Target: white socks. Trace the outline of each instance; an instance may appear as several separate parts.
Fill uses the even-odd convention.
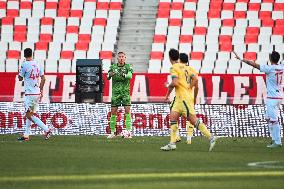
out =
[[[273,131],[272,132],[274,136],[274,140],[276,144],[280,145],[281,143],[280,128],[280,126],[278,122],[271,127],[273,127]]]
[[[49,130],[47,126],[37,117],[36,116],[32,116],[31,118],[35,124],[36,124],[46,132]]]
[[[29,137],[30,133],[30,129],[31,125],[32,122],[27,118],[26,119],[26,126],[24,134],[24,137]]]

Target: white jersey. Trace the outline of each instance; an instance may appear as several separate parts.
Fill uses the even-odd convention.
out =
[[[260,71],[264,72],[266,75],[267,96],[267,98],[281,99],[283,98],[282,79],[284,71],[284,66],[283,64],[279,64],[277,65],[260,65]]]
[[[42,68],[38,64],[35,60],[30,60],[32,61],[24,61],[22,64],[21,69],[19,73],[19,76],[23,77],[24,79],[25,95],[38,95],[40,94],[40,90],[39,85],[40,77],[44,75],[44,72]]]

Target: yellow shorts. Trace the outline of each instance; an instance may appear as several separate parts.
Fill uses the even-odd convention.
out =
[[[172,111],[180,113],[180,115],[187,117],[189,117],[191,115],[195,115],[194,102],[191,100],[187,100],[179,99],[175,97],[171,104],[170,109]]]

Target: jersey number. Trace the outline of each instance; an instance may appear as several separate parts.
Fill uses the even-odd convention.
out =
[[[36,70],[34,67],[31,71],[29,79],[30,78],[34,80],[39,77],[39,71],[36,67]]]
[[[283,72],[277,72],[275,73],[276,77],[276,81],[278,86],[281,86],[282,84],[282,79],[283,75],[282,77]]]

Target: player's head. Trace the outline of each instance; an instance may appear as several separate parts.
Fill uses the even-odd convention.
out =
[[[177,62],[179,58],[179,51],[175,49],[171,48],[173,49],[170,49],[169,53],[169,57],[172,64]]]
[[[187,66],[188,62],[188,55],[185,53],[180,53],[179,55],[180,63],[186,64]]]
[[[32,49],[28,48],[27,47],[24,51],[24,56],[27,60],[27,58],[32,58]]]
[[[126,56],[127,55],[123,52],[118,52],[117,59],[119,64],[125,64]]]
[[[271,64],[277,64],[280,58],[280,54],[276,51],[272,51],[272,52],[269,57],[270,59]]]

